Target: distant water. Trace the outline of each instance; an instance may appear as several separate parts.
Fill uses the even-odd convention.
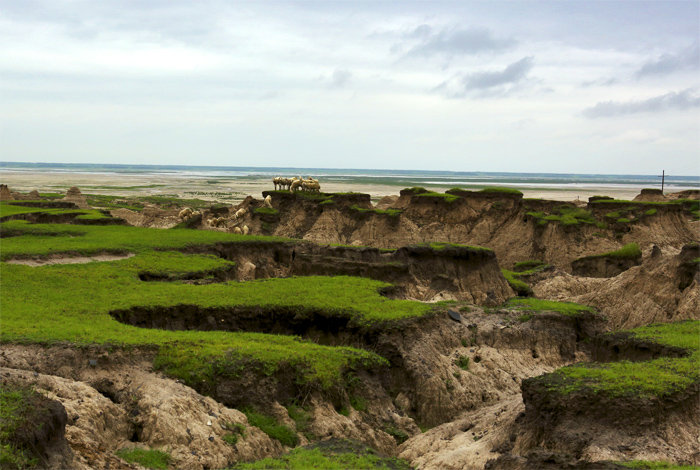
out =
[[[553,188],[560,189],[599,188],[660,188],[661,177],[642,175],[568,174],[542,173],[468,172],[398,170],[344,169],[265,167],[192,166],[172,165],[71,164],[43,163],[0,162],[0,172],[27,172],[36,171],[62,173],[133,175],[154,175],[190,178],[227,179],[254,179],[278,176],[310,176],[348,184],[379,184],[405,187],[412,186],[446,186],[450,187],[469,186],[506,186],[526,188]],[[677,191],[687,189],[700,189],[700,176],[688,176],[667,175],[665,179],[667,191]]]

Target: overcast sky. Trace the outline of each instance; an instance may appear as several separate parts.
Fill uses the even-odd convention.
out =
[[[700,1],[554,1],[294,2],[55,0],[0,0],[0,159],[7,161],[122,163],[537,172],[657,174],[663,169],[674,175],[700,175]]]

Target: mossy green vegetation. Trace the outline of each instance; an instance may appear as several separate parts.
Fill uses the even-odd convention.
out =
[[[566,226],[570,226],[582,224],[596,224],[597,221],[590,211],[581,208],[562,205],[554,210],[550,215],[540,211],[530,211],[525,214],[536,220],[538,224],[543,225],[547,224],[549,222],[555,222]]]
[[[418,197],[435,198],[442,199],[447,202],[450,203],[460,199],[459,197],[451,194],[434,192],[430,191],[416,193],[414,194]]]
[[[596,313],[593,307],[570,302],[563,302],[532,298],[515,298],[509,300],[505,306],[529,312],[540,312],[544,311],[555,312],[568,316],[576,316],[585,313]]]
[[[245,426],[241,423],[237,423],[225,422],[224,427],[228,432],[222,436],[222,440],[231,446],[235,446],[240,438],[245,436]]]
[[[161,470],[167,470],[171,457],[168,453],[161,451],[148,449],[132,448],[130,449],[122,449],[117,451],[116,455],[130,463],[136,463],[146,468]]]
[[[617,464],[623,467],[638,470],[698,470],[698,465],[687,465],[675,464],[670,462],[660,461],[634,460],[633,461],[615,462]]]
[[[522,273],[512,271],[501,268],[501,272],[510,286],[516,293],[519,296],[530,296],[534,294],[530,286],[524,281],[518,278]]]
[[[3,239],[1,260],[17,256],[30,255],[34,256],[61,253],[76,253],[88,255],[101,252],[122,252],[141,253],[149,250],[180,249],[195,245],[213,245],[217,243],[250,241],[267,242],[293,242],[293,239],[250,235],[246,236],[212,231],[195,231],[184,229],[172,229],[167,231],[128,226],[79,226],[55,224],[30,224],[25,221],[10,221],[2,224],[1,228],[18,235]]]
[[[144,282],[138,276],[145,272],[176,276],[231,267],[231,262],[208,255],[192,255],[171,250],[224,241],[246,241],[252,238],[216,232],[177,230],[162,230],[120,226],[84,226],[28,224],[22,220],[2,224],[3,230],[11,225],[19,236],[3,238],[1,257],[6,260],[15,256],[31,257],[59,253],[131,252],[136,256],[118,261],[33,267],[13,264],[2,264],[3,295],[0,301],[3,323],[0,340],[9,342],[96,344],[154,348],[156,352],[154,366],[200,389],[213,383],[218,376],[236,376],[244,367],[270,375],[283,368],[296,371],[298,383],[316,383],[325,388],[342,382],[342,371],[356,367],[372,367],[386,364],[385,360],[373,353],[348,347],[322,346],[296,337],[224,331],[172,331],[137,328],[117,322],[109,312],[134,308],[175,308],[183,304],[205,309],[232,309],[238,307],[283,308],[294,315],[303,316],[313,311],[332,316],[342,316],[359,325],[368,325],[427,315],[432,306],[418,302],[386,299],[378,292],[389,284],[368,279],[349,277],[307,277],[198,285],[175,282]],[[255,237],[260,241],[280,241],[271,237]]]
[[[442,251],[448,248],[466,249],[474,251],[486,252],[490,252],[494,251],[485,247],[474,246],[454,243],[444,242],[432,242],[428,243],[420,243],[413,246],[422,246],[429,247],[436,251]]]
[[[30,468],[37,464],[38,460],[29,449],[22,448],[13,442],[16,431],[27,420],[27,416],[31,413],[32,397],[36,392],[29,388],[12,386],[4,383],[0,385],[0,468],[9,470]]]
[[[630,243],[625,245],[620,249],[600,254],[584,257],[585,259],[600,258],[606,257],[607,258],[630,259],[641,257],[642,255],[641,249],[637,243]]]
[[[523,195],[523,193],[517,189],[505,187],[490,187],[482,189],[478,192],[487,193],[501,193],[508,194]]]
[[[686,321],[682,322],[651,325],[627,331],[633,337],[688,350],[688,355],[684,357],[663,357],[649,361],[639,362],[624,361],[608,363],[597,363],[577,364],[563,368],[537,379],[545,380],[549,389],[564,394],[588,390],[597,393],[602,393],[615,397],[634,396],[648,398],[663,397],[683,390],[700,379],[700,321]]]
[[[278,423],[276,419],[270,416],[249,408],[247,408],[242,410],[246,416],[250,425],[257,427],[267,434],[270,437],[277,440],[284,445],[290,447],[294,447],[298,445],[299,440],[295,431],[285,425]]]
[[[372,209],[362,208],[356,205],[350,207],[353,210],[362,213],[373,213],[383,215],[387,215],[393,217],[397,217],[404,211],[400,209]]]
[[[321,469],[326,470],[345,470],[349,469],[358,470],[411,470],[410,465],[405,461],[397,458],[383,457],[379,455],[372,448],[355,446],[344,449],[335,450],[331,448],[321,446],[312,448],[297,448],[279,458],[268,458],[250,463],[242,463],[235,466],[232,470],[270,470],[274,469],[299,470]]]
[[[273,208],[267,207],[261,207],[254,209],[254,213],[260,214],[263,215],[276,215],[280,212],[278,210]]]

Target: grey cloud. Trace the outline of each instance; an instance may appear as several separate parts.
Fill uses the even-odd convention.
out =
[[[437,55],[462,55],[475,54],[483,52],[495,52],[508,49],[515,45],[516,41],[511,38],[496,38],[491,31],[484,29],[444,29],[436,32],[431,26],[423,24],[419,26],[405,37],[412,39],[419,39],[420,43],[409,49],[407,56],[420,56],[425,57]]]
[[[495,71],[476,72],[471,74],[457,74],[433,88],[432,91],[442,94],[449,98],[462,98],[469,94],[480,97],[501,97],[509,94],[519,88],[525,82],[534,62],[534,57],[525,57],[501,70]]]
[[[486,89],[500,86],[515,83],[523,79],[533,67],[533,57],[526,57],[509,65],[504,69],[500,71],[477,72],[466,76],[461,79],[465,90],[482,89]]]
[[[623,115],[652,112],[661,112],[669,110],[683,110],[700,107],[700,97],[692,89],[687,89],[679,92],[672,92],[659,96],[639,101],[617,102],[610,101],[606,102],[599,102],[594,106],[583,110],[583,115],[589,118],[609,117]]]
[[[603,86],[610,86],[618,83],[620,81],[615,78],[600,78],[600,79],[583,82],[581,84],[582,87]]]
[[[335,88],[339,88],[345,86],[352,77],[352,73],[348,70],[344,69],[335,69],[332,74],[330,81],[330,85]]]
[[[696,69],[700,68],[700,46],[696,43],[690,47],[676,54],[664,54],[654,60],[646,62],[636,73],[637,77],[641,77],[653,75],[663,75],[675,72],[681,70],[692,69]]]

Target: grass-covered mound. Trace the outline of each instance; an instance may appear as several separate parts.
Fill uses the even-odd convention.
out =
[[[595,313],[595,309],[592,307],[571,302],[564,302],[531,298],[515,298],[509,300],[505,306],[529,312],[556,312],[566,316],[577,316],[586,313]]]
[[[662,357],[653,360],[640,362],[622,361],[618,362],[578,364],[562,368],[552,373],[531,380],[540,382],[550,391],[565,395],[576,393],[589,393],[614,397],[662,398],[684,390],[700,381],[700,321],[686,321],[678,323],[652,325],[633,329],[628,332],[633,338],[655,342],[659,344],[687,350],[688,354],[684,357]]]
[[[410,465],[405,460],[383,456],[371,448],[356,442],[343,440],[329,440],[311,446],[294,449],[289,453],[278,458],[268,458],[250,463],[242,463],[235,466],[232,470],[250,470],[275,469],[298,470],[318,469],[331,470],[376,470],[380,469],[389,470],[411,470]]]
[[[175,308],[184,305],[207,309],[230,309],[254,306],[273,311],[277,306],[300,315],[312,310],[349,318],[358,325],[366,325],[426,315],[431,306],[416,302],[386,299],[377,292],[388,284],[363,278],[343,277],[316,277],[260,280],[250,282],[195,285],[179,282],[145,282],[140,280],[139,273],[179,274],[213,270],[230,265],[228,261],[209,256],[185,254],[173,251],[194,245],[253,240],[275,242],[282,240],[269,237],[247,237],[210,231],[165,230],[118,226],[32,225],[20,220],[1,224],[4,231],[10,226],[16,236],[3,239],[0,256],[4,260],[17,256],[32,257],[60,253],[132,252],[135,256],[120,261],[33,267],[2,263],[1,321],[0,341],[50,344],[60,342],[122,346],[152,347],[156,352],[155,366],[191,384],[212,383],[219,376],[236,376],[244,367],[269,375],[281,370],[293,371],[298,383],[316,383],[326,387],[336,384],[347,368],[385,364],[385,360],[375,354],[354,348],[322,346],[296,337],[253,333],[214,331],[171,331],[139,328],[116,322],[109,312],[135,308]]]
[[[642,256],[642,252],[638,244],[633,242],[625,245],[620,249],[600,254],[592,255],[581,258],[579,259],[611,258],[620,259],[633,259],[638,258]]]
[[[527,297],[534,295],[534,294],[529,284],[519,278],[522,273],[512,271],[502,268],[501,271],[506,280],[510,286],[516,293],[518,296]]]
[[[592,225],[597,224],[604,228],[604,224],[599,224],[589,210],[581,208],[573,207],[562,205],[549,214],[541,211],[530,211],[525,214],[536,220],[537,225],[546,225],[551,222],[558,223],[565,226],[574,226],[582,224],[588,224]]]

